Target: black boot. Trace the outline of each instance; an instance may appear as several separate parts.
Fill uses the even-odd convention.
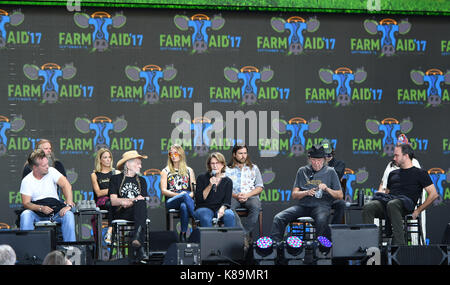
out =
[[[142,226],[139,226],[136,231],[135,235],[131,243],[134,253],[133,255],[135,260],[135,263],[143,263],[145,264],[149,258],[139,238],[141,234],[142,230]]]
[[[186,232],[180,232],[179,236],[179,240],[181,243],[185,243],[187,241]]]

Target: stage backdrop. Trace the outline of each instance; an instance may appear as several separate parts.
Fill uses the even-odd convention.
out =
[[[4,6],[0,12],[0,181],[0,220],[2,227],[15,226],[15,209],[21,207],[20,184],[23,167],[27,156],[40,138],[51,139],[56,157],[65,165],[76,201],[93,198],[90,176],[94,166],[95,150],[102,146],[109,146],[117,163],[124,151],[135,149],[150,157],[142,163],[151,199],[148,208],[153,230],[165,230],[165,209],[159,186],[161,169],[165,166],[172,136],[178,137],[187,152],[188,162],[197,175],[204,172],[207,154],[218,150],[230,159],[232,145],[238,140],[251,144],[250,156],[262,171],[265,187],[260,197],[263,207],[264,233],[268,234],[275,214],[293,204],[291,191],[297,169],[306,163],[305,150],[327,138],[331,140],[338,158],[346,162],[347,194],[345,200],[355,201],[359,190],[371,196],[377,189],[385,167],[391,158],[398,134],[406,133],[423,168],[429,171],[440,197],[427,212],[427,235],[431,243],[439,243],[449,219],[450,180],[449,73],[450,45],[448,18],[417,16],[242,12],[146,9],[83,8],[81,12],[68,12],[66,8]],[[237,136],[245,126],[245,138]]]

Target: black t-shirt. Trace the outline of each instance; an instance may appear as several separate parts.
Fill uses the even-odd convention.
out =
[[[406,169],[398,169],[391,172],[388,177],[388,182],[387,187],[390,191],[389,194],[394,195],[404,195],[408,197],[416,204],[418,200],[422,193],[422,189],[432,184],[432,181],[429,175],[426,171],[413,166],[413,167]]]
[[[109,184],[109,196],[114,194],[118,196],[118,198],[128,198],[133,199],[140,195],[143,196],[147,196],[147,186],[146,182],[144,178],[139,176],[130,177],[125,177],[125,180],[123,175],[125,174],[121,173],[116,175],[111,176]],[[133,211],[133,207],[127,208],[126,209],[119,207],[117,215],[120,217],[123,216],[127,216],[131,215]],[[137,177],[140,180],[138,184]]]
[[[218,211],[221,206],[224,205],[230,209],[231,203],[232,191],[233,183],[231,179],[227,177],[223,177],[220,182],[217,186],[215,191],[211,190],[207,198],[205,200],[203,197],[203,190],[209,185],[211,176],[209,172],[199,175],[196,180],[197,184],[195,196],[196,209],[204,207],[213,210],[214,212]]]
[[[95,172],[97,178],[97,182],[99,186],[100,189],[109,189],[109,186],[110,180],[113,174],[113,171],[111,171],[107,173],[97,172]],[[94,199],[97,203],[98,198],[95,192],[96,191],[93,191],[94,195]],[[108,191],[108,195],[109,197],[109,193]]]

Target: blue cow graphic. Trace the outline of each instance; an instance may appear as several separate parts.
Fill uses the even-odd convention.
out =
[[[166,81],[170,81],[176,77],[177,71],[173,66],[165,66],[164,70],[160,67],[156,65],[146,65],[141,69],[135,66],[125,66],[125,73],[129,79],[135,82],[139,81],[140,79],[144,79],[145,83],[144,88],[144,103],[154,104],[158,102],[160,97],[160,91],[159,80],[162,79]]]
[[[82,133],[87,134],[92,130],[95,134],[94,141],[94,146],[96,152],[101,148],[110,148],[110,141],[109,132],[112,131],[119,133],[126,129],[127,125],[127,121],[122,117],[118,117],[114,122],[109,118],[105,116],[97,116],[92,121],[88,120],[90,119],[77,117],[75,120],[75,125],[76,129]]]
[[[442,101],[442,90],[441,83],[448,85],[450,84],[450,70],[444,75],[442,71],[438,69],[430,69],[424,73],[419,70],[412,70],[410,74],[411,78],[414,83],[418,85],[422,85],[426,82],[428,83],[427,96],[427,100],[429,105],[433,107],[439,106]]]
[[[4,10],[0,9],[0,48],[4,48],[6,46],[7,40],[7,34],[5,26],[5,24],[8,24],[13,26],[17,26],[21,24],[23,22],[24,18],[24,14],[20,12],[14,12],[10,14]]]
[[[364,27],[367,32],[372,35],[376,35],[378,32],[382,32],[381,45],[381,55],[391,56],[395,54],[396,48],[396,33],[405,34],[409,32],[411,28],[411,24],[406,20],[402,20],[398,23],[392,19],[384,19],[379,22],[372,20],[364,20]]]
[[[256,67],[250,66],[245,66],[239,70],[235,68],[231,67],[226,67],[224,70],[224,75],[227,80],[232,83],[236,83],[241,79],[243,83],[241,89],[241,95],[244,103],[250,105],[255,104],[257,100],[258,93],[257,80],[263,82],[267,82],[271,80],[274,74],[273,70],[270,69],[270,67],[264,67],[260,72]]]
[[[364,82],[367,76],[367,72],[362,68],[357,69],[354,73],[351,69],[345,67],[341,67],[333,71],[329,69],[319,69],[319,76],[321,81],[327,84],[331,84],[335,80],[337,83],[336,91],[337,99],[337,104],[340,105],[345,106],[350,104],[352,95],[351,88],[350,84],[352,81],[358,84]]]
[[[42,86],[42,94],[43,102],[54,103],[58,100],[59,90],[59,86],[58,79],[62,77],[63,79],[67,80],[71,79],[76,75],[77,69],[71,64],[66,64],[63,69],[58,65],[54,63],[45,63],[40,69],[38,66],[31,64],[25,64],[23,68],[24,73],[27,78],[31,80],[36,80],[40,77],[44,78],[44,82]]]
[[[288,40],[289,48],[289,53],[296,55],[301,54],[304,49],[304,38],[303,33],[304,31],[313,32],[317,31],[321,23],[315,18],[311,18],[307,21],[300,17],[296,16],[291,17],[285,21],[284,19],[275,17],[271,19],[271,25],[274,30],[280,33],[284,33],[287,29],[289,32],[289,36]]]
[[[97,50],[101,52],[105,51],[109,46],[109,27],[120,28],[126,23],[126,17],[121,14],[117,14],[113,17],[105,12],[95,12],[90,16],[85,13],[74,13],[74,21],[77,26],[81,28],[88,28],[91,24],[94,28],[94,31],[92,35],[93,47],[93,51]]]
[[[344,172],[344,174],[342,178],[343,182],[345,180],[346,193],[344,199],[344,200],[349,202],[353,202],[354,194],[355,194],[352,187],[352,183],[355,182],[358,184],[361,184],[367,181],[369,175],[365,168],[357,169],[359,170],[355,173],[351,168],[346,168]]]
[[[174,18],[174,22],[177,28],[183,31],[187,31],[189,28],[193,28],[192,41],[193,52],[203,53],[207,50],[209,41],[208,29],[219,30],[223,27],[225,23],[225,19],[220,15],[216,15],[211,19],[207,16],[203,14],[196,14],[189,19],[188,17],[181,15],[176,15]]]
[[[366,127],[368,131],[372,134],[378,134],[380,131],[384,133],[384,136],[382,142],[384,155],[392,156],[394,152],[394,147],[396,146],[399,133],[408,133],[413,127],[413,122],[409,119],[404,119],[400,124],[396,119],[392,118],[387,118],[379,122],[380,121],[370,119],[366,120]]]
[[[17,133],[23,129],[25,125],[25,120],[23,120],[21,116],[15,117],[11,122],[8,118],[4,116],[0,116],[0,156],[6,155],[8,143],[8,138],[6,134],[7,131],[9,130]]]
[[[317,133],[321,127],[321,123],[317,118],[313,118],[308,122],[304,119],[300,117],[295,117],[286,122],[284,120],[280,120],[278,126],[274,125],[274,128],[278,133],[283,134],[289,131],[291,134],[289,141],[291,155],[298,156],[305,154],[306,143],[305,132],[313,133]]]
[[[450,182],[450,169],[449,169],[446,174],[443,169],[439,168],[432,168],[428,170],[428,172],[433,183],[439,195],[438,199],[435,200],[433,204],[437,205],[443,202],[444,196],[445,195],[444,191],[443,182],[446,181],[447,183]]]
[[[161,202],[162,197],[161,196],[160,183],[161,179],[160,174],[160,170],[156,169],[149,169],[145,171],[144,170],[144,175],[142,176],[145,180],[147,184],[147,189],[146,189],[149,200],[147,203],[150,207],[150,208],[154,208],[159,206]]]

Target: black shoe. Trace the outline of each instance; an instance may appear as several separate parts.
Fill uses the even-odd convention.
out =
[[[144,264],[146,264],[149,259],[149,258],[144,248],[138,240],[133,240],[131,244],[133,249],[133,251],[134,263],[139,264],[139,263]]]
[[[186,232],[180,232],[179,236],[179,240],[182,244],[183,243],[187,241]]]

